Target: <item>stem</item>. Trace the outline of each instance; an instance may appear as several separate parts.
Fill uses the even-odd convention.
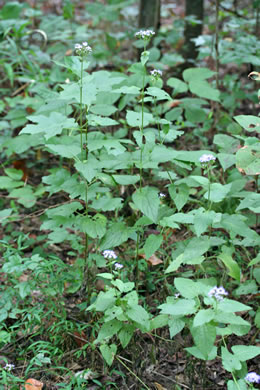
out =
[[[146,384],[131,370],[117,355],[116,358],[131,374],[146,388],[144,389],[151,390],[147,385],[146,387]]]
[[[137,235],[136,252],[135,258],[136,268],[136,291],[138,295],[139,280],[140,278],[140,271],[138,261],[139,244],[140,238],[140,232],[138,232]]]
[[[141,121],[140,133],[141,131],[141,146],[140,163],[140,189],[142,189],[142,183],[143,161],[143,140],[144,134],[143,136],[144,118],[144,89],[145,77],[145,73],[143,76],[142,90],[141,95],[142,102]]]
[[[83,160],[83,136],[82,134],[83,130],[82,126],[83,118],[83,107],[82,103],[83,89],[83,58],[81,58],[81,66],[80,83],[80,133],[81,151],[81,155]]]

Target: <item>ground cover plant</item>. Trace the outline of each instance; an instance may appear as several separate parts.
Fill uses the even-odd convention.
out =
[[[162,23],[158,32],[137,26],[138,2],[112,0],[85,3],[80,1],[48,2],[7,2],[0,8],[1,94],[0,252],[0,384],[2,389],[224,389],[233,390],[256,389],[260,386],[259,353],[260,312],[259,307],[260,260],[259,249],[259,219],[260,198],[258,179],[260,167],[259,124],[259,47],[257,39],[260,5],[256,0],[249,13],[245,2],[238,10],[231,1],[216,2],[216,10],[206,1],[206,32],[195,39],[198,55],[193,65],[185,63],[181,48],[185,22],[181,7],[172,12],[172,3],[161,1]]]

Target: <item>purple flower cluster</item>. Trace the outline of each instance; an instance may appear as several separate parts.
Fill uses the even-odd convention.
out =
[[[260,381],[260,375],[259,375],[254,372],[251,372],[247,374],[245,378],[246,381],[252,383],[258,383],[259,385]]]
[[[200,162],[203,163],[207,163],[211,161],[215,161],[217,159],[211,154],[203,154],[199,159]]]
[[[217,300],[219,301],[223,300],[224,296],[227,296],[228,294],[228,293],[222,286],[220,287],[214,286],[216,287],[214,287],[209,291],[208,295],[209,297],[213,297]]]

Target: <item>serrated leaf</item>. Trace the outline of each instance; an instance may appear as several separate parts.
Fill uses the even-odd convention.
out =
[[[38,124],[28,124],[21,130],[20,135],[25,133],[29,134],[33,134],[43,133],[46,140],[56,135],[61,134],[64,128],[70,128],[77,127],[75,120],[71,118],[68,118],[64,115],[60,113],[56,112],[51,112],[49,117],[41,115],[36,116],[36,115],[28,117],[29,119]]]
[[[260,348],[259,346],[245,345],[235,345],[231,347],[231,348],[234,354],[240,361],[246,361],[254,358],[259,355],[260,355]]]
[[[241,364],[238,358],[227,350],[226,348],[222,346],[221,348],[222,364],[226,371],[227,370],[229,372],[233,372],[241,369]]]
[[[115,344],[112,344],[109,346],[105,344],[100,346],[100,350],[103,357],[108,365],[111,366],[113,362],[115,354],[116,354],[117,348]]]
[[[152,234],[148,236],[148,237],[143,248],[145,253],[146,259],[149,259],[159,248],[163,240],[163,236],[161,235],[156,235]]]
[[[129,126],[134,127],[142,127],[142,113],[129,110],[127,110],[126,120]],[[143,127],[145,127],[149,125],[149,123],[153,122],[153,115],[149,113],[144,112],[143,115]]]
[[[158,190],[152,187],[146,187],[139,189],[132,195],[134,204],[143,214],[149,218],[155,223],[157,222],[159,206],[160,204],[160,200],[158,194]]]

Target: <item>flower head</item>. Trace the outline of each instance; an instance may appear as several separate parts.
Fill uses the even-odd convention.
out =
[[[82,56],[82,57],[87,55],[92,52],[92,50],[90,46],[89,46],[87,42],[83,42],[82,44],[75,44],[75,50],[77,55]]]
[[[161,199],[166,197],[166,195],[164,193],[160,192],[159,195],[160,200]]]
[[[146,40],[146,41],[150,40],[153,35],[155,35],[155,32],[151,30],[141,30],[135,33],[135,37],[139,38],[140,39]]]
[[[116,253],[112,250],[104,250],[102,254],[103,254],[104,258],[108,258],[109,259],[114,258],[112,259],[117,259],[117,257]]]
[[[251,372],[247,374],[245,378],[245,380],[251,383],[260,383],[260,375],[259,375],[254,372]]]
[[[155,70],[150,71],[151,77],[152,75],[155,79],[159,79],[157,78],[162,77],[162,71],[158,69],[153,69]]]
[[[8,371],[13,371],[11,370],[15,368],[15,366],[16,365],[12,364],[7,363],[4,367],[4,369]]]
[[[216,285],[215,287],[214,287],[209,291],[208,295],[209,297],[213,297],[217,300],[219,301],[223,300],[224,296],[227,296],[228,294],[228,293],[222,286],[218,288]]]
[[[114,264],[114,268],[117,270],[124,268],[123,267],[123,265],[117,262]]]
[[[203,163],[207,163],[211,161],[215,161],[217,159],[211,154],[203,154],[199,159],[200,162]]]

